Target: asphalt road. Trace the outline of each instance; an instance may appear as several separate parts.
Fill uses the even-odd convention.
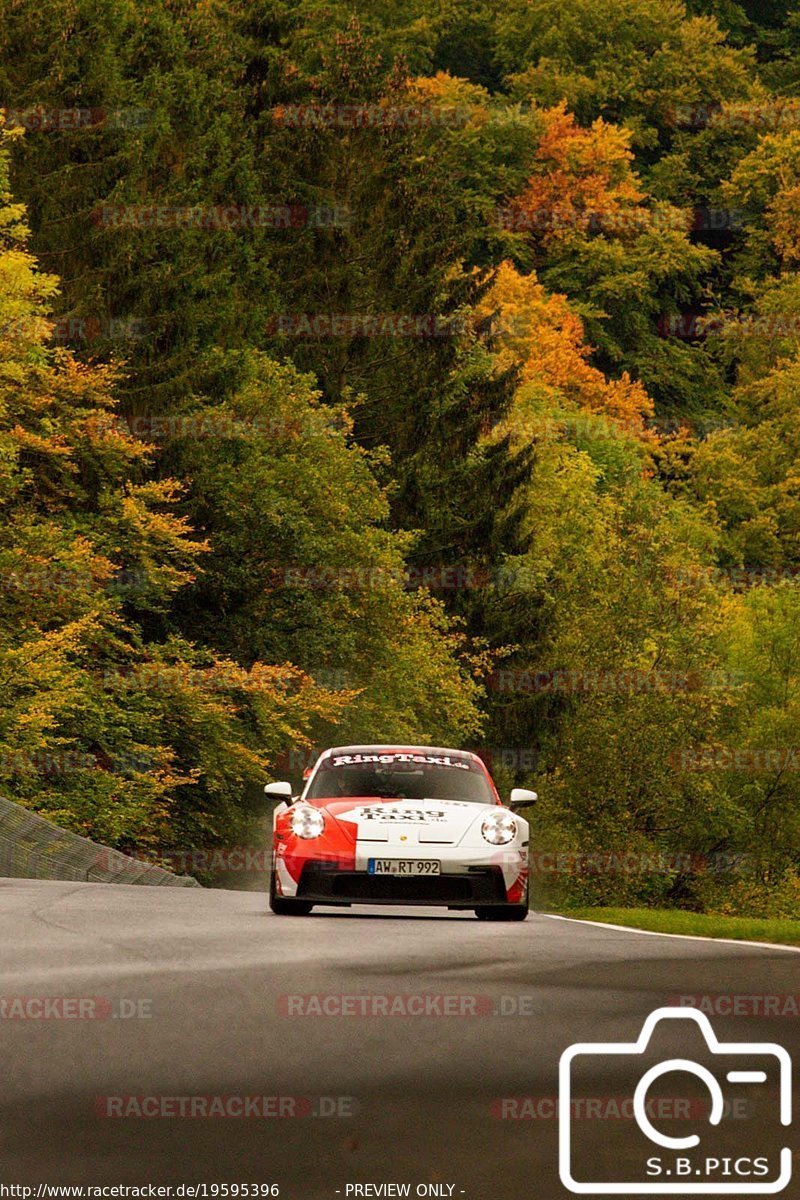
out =
[[[488,1200],[560,1197],[555,1110],[560,1055],[572,1042],[635,1041],[648,1014],[684,995],[751,997],[747,1011],[759,1013],[770,996],[773,1015],[716,1016],[713,1025],[722,1040],[777,1042],[800,1058],[800,1016],[776,1015],[775,999],[800,994],[800,957],[787,951],[636,935],[533,915],[522,925],[487,924],[447,910],[379,909],[323,910],[307,918],[276,918],[267,912],[263,894],[0,880],[0,1031],[3,1088],[0,1094],[0,1183],[277,1183],[283,1198],[345,1200],[348,1185],[397,1183],[438,1185],[441,1195]],[[626,1169],[632,1126],[612,1111],[630,1083],[617,1060],[590,1069],[583,1096],[614,1102],[575,1124],[582,1171]],[[792,1139],[777,1130],[777,1093],[771,1082],[750,1108],[725,1125],[740,1151],[757,1123],[759,1137]],[[320,1008],[337,1009],[343,996],[376,1010],[374,1015],[320,1015]],[[250,1097],[251,1116],[208,1116],[221,1105],[232,1111]],[[663,1049],[688,1055],[671,1022]],[[695,1095],[672,1080],[664,1099]]]

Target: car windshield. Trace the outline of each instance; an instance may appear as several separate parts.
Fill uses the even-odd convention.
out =
[[[450,755],[396,754],[363,754],[333,756],[323,761],[311,782],[307,795],[308,799],[356,798],[421,799],[448,800],[489,804],[497,802],[481,766],[471,760]]]

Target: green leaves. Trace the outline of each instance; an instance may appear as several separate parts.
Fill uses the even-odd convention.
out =
[[[0,663],[7,676],[8,716],[0,731],[0,784],[76,827],[118,843],[205,842],[244,836],[265,773],[291,750],[330,740],[490,741],[521,778],[535,763],[542,837],[554,847],[703,855],[783,841],[769,868],[791,897],[798,842],[793,784],[729,762],[742,738],[754,753],[788,747],[794,714],[785,659],[796,616],[788,589],[742,594],[754,570],[789,575],[800,566],[798,364],[800,160],[796,97],[797,20],[779,5],[752,21],[737,4],[649,0],[396,0],[204,5],[127,0],[17,0],[0,26],[0,92],[22,133],[7,134],[15,197],[0,159]],[[645,878],[578,882],[582,898],[690,904],[765,903],[762,882],[704,881],[678,867]]]

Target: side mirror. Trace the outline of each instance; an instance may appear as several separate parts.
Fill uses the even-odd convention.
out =
[[[276,782],[265,785],[264,790],[264,794],[268,797],[282,800],[291,803],[293,795],[293,789],[291,783],[287,782]]]
[[[538,794],[534,791],[522,788],[515,788],[511,790],[509,806],[512,810],[535,803],[538,799]]]

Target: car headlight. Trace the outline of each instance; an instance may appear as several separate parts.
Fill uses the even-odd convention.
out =
[[[517,833],[517,824],[513,815],[506,811],[499,811],[486,817],[481,825],[481,832],[484,839],[492,845],[503,845],[512,841]]]
[[[317,809],[304,805],[293,809],[291,817],[291,829],[294,834],[305,839],[311,839],[319,836],[324,832],[325,822],[323,813]]]

